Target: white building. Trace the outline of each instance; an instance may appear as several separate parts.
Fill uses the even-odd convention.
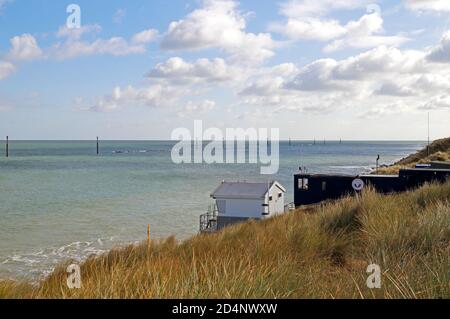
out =
[[[275,215],[284,213],[284,204],[286,189],[280,183],[276,182],[260,183],[238,182],[223,182],[210,196],[216,200],[217,211],[217,230],[229,225],[250,219],[263,219],[271,217]]]

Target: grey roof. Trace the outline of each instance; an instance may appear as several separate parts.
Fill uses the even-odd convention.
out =
[[[265,196],[268,190],[268,188],[273,186],[274,182],[266,183],[260,183],[238,182],[223,182],[211,195],[211,197],[216,198],[261,198]]]

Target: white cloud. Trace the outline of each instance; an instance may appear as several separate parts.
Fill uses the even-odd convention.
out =
[[[358,116],[359,118],[364,119],[376,119],[381,118],[386,116],[390,116],[398,114],[400,114],[403,112],[407,112],[411,110],[411,108],[402,101],[399,101],[385,105],[381,105],[375,106],[366,111],[365,111]]]
[[[59,59],[68,59],[80,56],[101,55],[105,55],[107,54],[117,56],[121,56],[133,54],[141,54],[146,52],[145,46],[141,45],[131,45],[124,39],[120,37],[114,37],[106,40],[102,39],[98,39],[92,42],[74,41],[67,42],[63,44],[57,44],[52,49],[55,55]]]
[[[286,36],[290,39],[298,40],[302,39],[311,40],[317,40],[324,41],[334,39],[345,35],[347,31],[344,26],[341,25],[339,21],[330,19],[328,20],[322,20],[317,18],[305,17],[306,18],[298,19],[291,18],[285,23],[274,23],[270,25],[269,29],[274,32],[282,34]]]
[[[380,88],[375,91],[375,93],[379,95],[396,96],[410,96],[414,95],[414,90],[408,87],[391,81],[386,81],[388,82],[383,83]]]
[[[442,64],[433,63],[427,58],[430,50],[402,50],[397,48],[381,46],[365,52],[339,60],[331,59],[320,59],[312,62],[291,73],[268,76],[255,76],[255,80],[239,91],[240,103],[249,105],[270,107],[271,112],[289,111],[316,112],[324,112],[349,111],[354,112],[363,118],[375,118],[408,112],[420,112],[421,109],[448,110],[450,105],[450,100],[448,92],[450,88],[450,63]]]
[[[204,0],[202,7],[191,12],[184,19],[177,21],[171,23],[162,41],[162,48],[169,50],[193,50],[215,48],[223,49],[228,53],[237,61],[247,61],[260,62],[272,56],[275,43],[272,39],[270,34],[266,33],[259,33],[257,34],[245,32],[246,26],[245,18],[241,13],[237,11],[237,2],[229,0]]]
[[[405,4],[406,7],[411,10],[418,11],[434,11],[438,12],[441,11],[446,12],[450,12],[450,1],[446,0],[403,0]]]
[[[166,106],[171,104],[178,99],[179,95],[181,92],[167,86],[159,85],[154,85],[144,88],[134,88],[133,86],[129,86],[123,89],[119,86],[114,88],[113,92],[100,98],[91,109],[95,111],[111,111],[119,109],[123,107],[136,106],[146,106],[153,107]]]
[[[79,28],[69,28],[68,29],[66,25],[60,27],[55,35],[60,38],[67,38],[71,40],[79,40],[84,34],[93,33],[97,33],[101,31],[102,30],[101,26],[97,24],[92,24],[94,25],[83,25]]]
[[[324,48],[325,53],[349,47],[360,49],[371,48],[383,45],[396,46],[401,44],[408,40],[406,37],[398,35],[396,36],[384,36],[383,21],[380,8],[375,5],[369,5],[366,7],[367,13],[357,20],[348,22],[344,24],[337,20],[326,16],[334,10],[347,10],[365,6],[367,2],[361,1],[291,1],[281,5],[280,13],[288,18],[286,22],[275,22],[269,25],[269,29],[274,32],[281,34],[292,40],[305,40],[326,41],[335,40]]]
[[[240,92],[240,95],[247,96],[257,95],[256,96],[270,95],[278,91],[282,86],[285,80],[281,77],[277,77],[275,78],[266,78],[257,80],[253,83]]]
[[[149,43],[156,39],[156,38],[158,34],[158,30],[154,29],[149,29],[140,32],[136,34],[132,37],[132,41],[133,43],[137,43],[144,44]]]
[[[429,110],[446,109],[450,109],[450,95],[446,94],[448,95],[442,95],[431,98],[431,99],[421,106],[421,109]]]
[[[417,80],[413,84],[415,88],[422,90],[426,92],[437,92],[450,90],[450,74],[445,72],[447,70],[443,68],[444,74],[439,74],[438,72],[432,73],[423,74],[419,76]]]
[[[42,57],[43,53],[36,40],[32,35],[28,34],[21,34],[23,35],[12,37],[14,38],[10,39],[11,47],[10,51],[8,54],[8,58],[12,60],[19,61],[24,61],[36,59]]]
[[[323,0],[319,1],[315,0],[292,0],[285,3],[281,4],[280,12],[284,15],[290,17],[301,17],[314,16],[325,15],[331,11],[338,10],[347,10],[354,9],[366,6],[369,1],[361,0]]]
[[[338,61],[331,59],[323,59],[317,60],[303,67],[291,82],[286,83],[286,88],[303,91],[334,91],[345,90],[349,91],[353,88],[358,88],[349,83],[353,81],[360,81],[371,80],[381,82],[386,76],[388,81],[391,74],[406,74],[410,76],[416,72],[423,71],[423,61],[424,53],[416,51],[404,51],[394,48],[390,48],[382,46],[349,58]]]
[[[156,79],[164,79],[169,80],[174,83],[186,84],[194,84],[202,81],[205,82],[221,82],[236,79],[239,75],[240,70],[233,66],[227,64],[226,61],[220,58],[212,59],[199,59],[192,63],[187,62],[179,57],[174,57],[167,60],[166,62],[157,64],[147,75],[149,78]]]
[[[51,55],[55,56],[59,59],[70,59],[80,56],[103,55],[123,56],[133,54],[141,54],[147,52],[146,44],[155,39],[158,30],[153,29],[145,30],[138,33],[133,36],[130,42],[122,37],[114,37],[107,39],[101,39],[101,38],[90,41],[80,40],[85,35],[91,33],[97,33],[101,31],[101,27],[98,25],[87,25],[77,29],[69,29],[64,26],[59,29],[56,35],[61,38],[65,38],[65,41],[56,44],[50,49]]]
[[[427,57],[430,61],[435,62],[446,63],[450,63],[450,30],[443,35],[439,45],[433,48]]]
[[[181,110],[176,114],[180,117],[185,117],[194,114],[196,115],[206,113],[215,108],[216,106],[216,102],[211,100],[204,100],[200,101],[189,101],[182,110]]]
[[[13,64],[9,62],[1,61],[0,62],[0,80],[2,80],[6,78],[12,74],[14,72],[15,68]]]
[[[329,52],[345,48],[347,47],[361,49],[377,47],[382,45],[391,46],[398,46],[409,40],[407,37],[401,36],[390,36],[380,35],[383,31],[383,20],[379,13],[375,12],[373,13],[364,15],[357,21],[350,21],[345,27],[345,36],[341,39],[337,39],[325,47],[325,52]]]

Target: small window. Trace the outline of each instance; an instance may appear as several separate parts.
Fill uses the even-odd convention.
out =
[[[309,188],[309,179],[305,178],[303,180],[303,188],[304,190],[308,190]]]
[[[325,181],[323,181],[322,184],[322,191],[326,191],[327,186],[327,182]]]
[[[272,201],[273,199],[273,197],[271,196],[269,196],[269,201]]]
[[[303,179],[298,179],[298,188],[301,190],[308,190],[309,188],[309,180],[306,178],[301,178]]]
[[[279,192],[278,194],[278,198],[282,198],[283,194],[284,193]]]

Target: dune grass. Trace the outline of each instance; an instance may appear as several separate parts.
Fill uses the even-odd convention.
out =
[[[234,226],[212,235],[199,235],[179,244],[173,237],[160,242],[153,242],[150,248],[144,243],[114,250],[104,255],[88,259],[81,265],[82,289],[69,290],[66,285],[65,265],[61,265],[46,279],[36,286],[15,282],[0,282],[0,297],[5,298],[450,298],[450,181],[442,185],[427,185],[415,191],[395,195],[383,196],[371,190],[366,191],[358,198],[347,198],[318,207],[313,213],[300,210],[260,222],[251,222]],[[380,265],[382,270],[382,289],[368,289],[366,285],[366,267],[373,263]]]

